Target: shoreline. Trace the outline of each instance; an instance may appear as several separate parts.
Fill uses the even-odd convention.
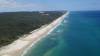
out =
[[[35,30],[29,33],[32,33],[26,36],[22,36],[26,38],[21,38],[15,41],[11,44],[7,45],[9,46],[2,47],[2,49],[0,49],[0,56],[22,56],[34,45],[40,40],[42,39],[55,29],[58,25],[59,26],[62,21],[69,13],[68,12],[66,13],[55,20],[51,23],[47,25],[45,25],[45,26]]]
[[[61,21],[48,32],[48,33],[41,37],[41,39],[37,40],[37,42],[44,38],[46,37],[44,36],[46,36],[52,32],[56,27],[58,27],[63,20],[59,20]],[[23,56],[29,51],[32,46],[36,44],[37,43],[33,43],[33,44],[29,46],[27,50],[25,51],[24,52],[21,56]],[[65,18],[65,13],[63,18],[64,19]],[[67,15],[70,13],[68,12],[66,14]],[[62,16],[61,15],[61,17],[62,17]],[[60,17],[59,16],[59,18],[60,18]]]

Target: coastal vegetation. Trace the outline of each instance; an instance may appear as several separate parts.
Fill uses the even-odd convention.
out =
[[[25,34],[31,34],[29,32],[33,31],[33,30],[37,29],[46,24],[52,23],[51,22],[59,17],[65,13],[67,11],[34,11],[32,12],[4,12],[0,13],[0,47],[4,46],[11,43],[15,40],[16,40],[21,36]]]

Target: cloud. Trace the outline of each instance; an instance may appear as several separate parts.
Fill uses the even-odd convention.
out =
[[[38,3],[26,3],[18,2],[15,0],[0,0],[0,8],[5,8],[18,9],[23,9],[27,8],[25,9],[29,8],[33,9],[31,8],[36,9],[34,8],[39,9],[43,9],[47,7],[48,6]]]
[[[12,0],[0,0],[0,7],[11,7],[17,5],[16,1]]]

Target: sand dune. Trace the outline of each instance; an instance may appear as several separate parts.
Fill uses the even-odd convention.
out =
[[[24,36],[24,38],[21,38],[15,41],[11,44],[10,44],[7,46],[1,48],[0,51],[0,56],[23,56],[23,53],[24,55],[27,51],[28,50],[29,50],[31,46],[35,45],[35,43],[36,43],[43,38],[45,38],[43,37],[47,35],[54,30],[62,21],[66,16],[67,14],[68,16],[68,11],[67,13],[63,15],[51,23],[52,24],[46,25],[42,27],[37,30],[30,32],[31,34]]]

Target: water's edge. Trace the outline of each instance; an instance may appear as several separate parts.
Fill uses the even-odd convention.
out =
[[[57,19],[61,19],[59,18],[63,19],[58,21],[60,22],[56,25],[45,34],[43,35],[45,36],[40,37],[42,38],[37,41],[37,42],[44,38],[49,34],[55,29],[57,28],[67,15],[69,15],[69,12],[66,13],[62,16]],[[28,51],[29,49],[30,51],[31,46],[32,48],[34,44],[35,46],[34,42],[33,44],[29,46],[29,48],[20,56],[24,56]],[[53,23],[54,22],[50,23],[53,24]],[[55,19],[55,21],[56,21],[56,20]]]
[[[41,28],[38,31],[32,33],[32,34],[30,34],[29,36],[26,36],[25,38],[22,38],[15,41],[13,43],[5,47],[0,50],[0,56],[5,56],[6,55],[6,56],[23,56],[30,48],[31,47],[36,44],[35,43],[36,43],[50,33],[49,33],[52,32],[57,26],[59,26],[61,22],[63,21],[63,20],[69,14],[69,12],[66,13],[60,17],[59,18],[51,23],[51,24],[47,25],[46,27]],[[40,34],[40,36],[37,36],[38,34]],[[37,39],[35,39],[37,37]],[[41,37],[40,39],[39,37]],[[45,31],[43,32],[43,31]],[[42,37],[41,36],[42,36]]]

